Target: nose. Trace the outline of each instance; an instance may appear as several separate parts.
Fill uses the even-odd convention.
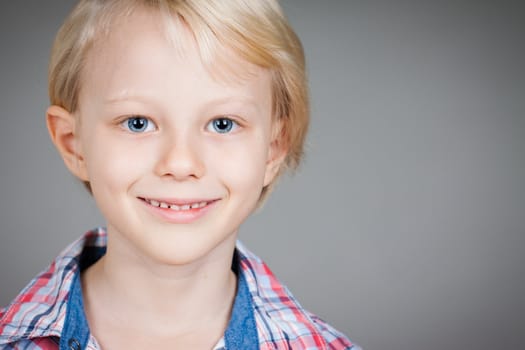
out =
[[[192,179],[199,179],[204,175],[205,169],[204,163],[198,142],[187,135],[181,136],[174,135],[166,138],[162,146],[161,155],[156,164],[155,171],[158,176],[166,178],[171,178],[178,181],[182,181]]]

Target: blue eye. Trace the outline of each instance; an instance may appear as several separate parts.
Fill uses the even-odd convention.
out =
[[[235,129],[239,127],[238,123],[228,118],[217,118],[213,119],[208,125],[206,130],[219,133],[228,133]]]
[[[148,118],[139,116],[136,116],[128,118],[122,122],[122,126],[126,129],[134,133],[142,133],[152,131],[156,128],[153,122],[151,122]]]

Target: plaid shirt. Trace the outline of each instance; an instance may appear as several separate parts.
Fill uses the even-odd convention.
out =
[[[74,285],[75,276],[79,275],[82,253],[89,249],[106,247],[107,237],[104,229],[100,228],[89,232],[71,245],[51,263],[48,269],[36,277],[7,308],[0,310],[0,349],[59,349],[60,338],[64,330],[69,298]],[[314,315],[303,309],[287,289],[276,278],[264,262],[238,242],[236,252],[239,278],[245,281],[247,294],[253,309],[254,326],[260,349],[359,349],[342,334]],[[93,350],[101,349],[90,334],[86,349]],[[218,350],[226,347],[223,337],[214,349]],[[80,317],[85,318],[83,311]]]

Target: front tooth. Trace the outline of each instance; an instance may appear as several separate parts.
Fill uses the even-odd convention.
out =
[[[170,209],[175,210],[180,210],[180,207],[178,205],[172,204],[171,206],[170,204]]]
[[[190,205],[189,205],[185,204],[187,205],[182,205],[181,208],[181,210],[189,210],[190,209]]]
[[[160,203],[160,207],[163,208],[167,209],[168,207],[169,209],[169,205],[166,203],[162,203],[164,202]]]
[[[159,202],[154,200],[150,200],[150,204],[157,207],[161,204]]]

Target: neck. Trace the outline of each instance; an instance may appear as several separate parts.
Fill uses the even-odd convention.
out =
[[[236,278],[231,269],[236,234],[232,238],[222,243],[209,255],[188,265],[163,265],[146,259],[133,256],[111,245],[109,240],[106,255],[85,271],[82,278],[86,313],[91,326],[100,324],[97,315],[103,314],[106,319],[116,324],[123,323],[143,332],[163,334],[184,334],[198,330],[210,325],[210,329],[220,329],[220,334],[226,329],[234,299],[236,290]]]

